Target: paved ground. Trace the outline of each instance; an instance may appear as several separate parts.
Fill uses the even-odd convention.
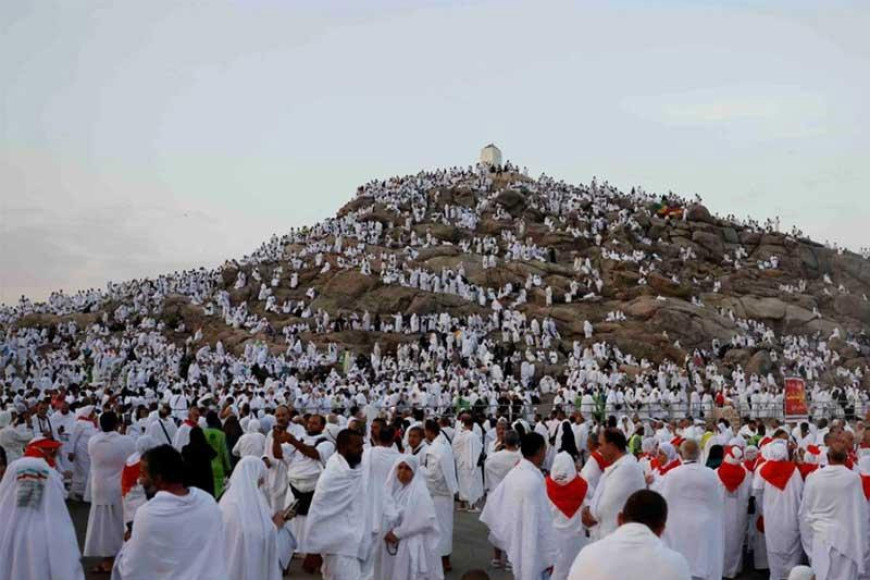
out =
[[[512,576],[502,571],[491,569],[489,565],[492,555],[492,549],[488,542],[486,529],[478,520],[479,514],[472,514],[457,512],[455,521],[453,562],[454,571],[446,575],[447,579],[459,579],[464,572],[477,568],[485,569],[492,580],[510,580]],[[76,528],[80,543],[83,547],[88,515],[89,505],[73,501],[69,505]],[[320,578],[320,576],[306,574],[301,570],[299,560],[294,560],[288,578]],[[753,573],[741,575],[740,580],[761,580],[768,577],[764,574]],[[106,580],[108,575],[92,574],[88,573],[86,577],[90,580]],[[86,571],[97,564],[99,560],[86,558],[84,562]]]

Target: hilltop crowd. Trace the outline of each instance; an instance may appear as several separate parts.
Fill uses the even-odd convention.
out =
[[[746,546],[758,568],[770,567],[776,579],[807,555],[817,562],[810,532],[783,527],[774,536],[725,514],[735,510],[757,520],[769,504],[776,514],[787,503],[799,525],[803,482],[832,453],[860,485],[870,436],[862,419],[870,410],[864,366],[846,362],[843,349],[866,356],[870,346],[864,334],[832,329],[792,335],[724,307],[705,306],[702,294],[718,294],[722,281],[693,267],[699,260],[691,246],[682,246],[665,260],[666,247],[650,237],[649,217],[667,206],[668,221],[687,219],[689,202],[672,195],[661,201],[637,189],[625,194],[606,183],[574,186],[543,176],[535,181],[509,166],[497,172],[455,168],[365,184],[339,217],[271,239],[254,253],[212,270],[198,269],[66,295],[0,308],[0,465],[9,469],[0,489],[0,508],[23,518],[22,505],[52,519],[66,512],[64,497],[91,503],[84,556],[106,558],[97,568],[120,577],[260,578],[280,576],[294,552],[305,555],[304,566],[332,578],[439,578],[449,567],[454,509],[478,510],[487,495],[484,514],[495,549],[492,567],[512,566],[517,577],[538,579],[545,570],[565,579],[580,549],[615,533],[618,515],[635,490],[645,489],[664,497],[672,515],[685,495],[669,476],[681,462],[714,468],[697,476],[730,507],[709,517],[727,520],[726,535],[715,540],[729,556],[701,574],[683,536],[660,530],[665,543],[688,560],[693,578],[735,577]],[[614,280],[605,272],[605,261],[632,273],[632,284],[644,291],[654,276],[693,288],[693,296],[680,307],[709,310],[729,328],[730,336],[690,346],[671,340],[676,357],[645,358],[598,334],[599,325],[630,323],[632,312],[618,308],[571,326],[551,309],[557,305],[606,302]],[[434,308],[386,311],[324,301],[322,280],[349,271],[381,288],[394,287],[441,299]],[[35,555],[22,561],[15,529],[0,533],[0,547],[25,577],[81,577],[78,548],[61,521],[51,544],[32,543],[64,560],[63,573]],[[807,383],[807,418],[786,427],[783,384],[792,375]],[[724,271],[779,269],[779,256],[754,258],[739,244],[719,258]],[[602,499],[598,478],[629,462],[643,484]],[[784,294],[849,295],[846,285],[826,277],[781,286]],[[802,484],[771,484],[756,468],[760,460],[794,465]],[[559,537],[557,552],[518,553],[516,533]],[[539,242],[541,234],[566,237],[595,252],[565,256]],[[733,350],[766,351],[770,364],[749,370],[729,357]],[[541,511],[537,533],[522,529],[524,494],[543,490],[527,509]],[[641,495],[631,506],[636,519],[662,506],[655,495]],[[366,333],[372,348],[350,348],[340,340],[348,332]],[[830,547],[863,570],[859,553],[826,537]],[[744,222],[745,232],[774,233],[775,225]],[[507,280],[479,274],[514,268],[523,273]],[[517,202],[542,219],[535,221],[511,212]],[[460,257],[435,270],[425,257]],[[723,415],[743,419],[736,434]],[[786,557],[777,538],[793,538]],[[544,266],[569,281],[554,283]],[[164,533],[178,543],[154,539]]]

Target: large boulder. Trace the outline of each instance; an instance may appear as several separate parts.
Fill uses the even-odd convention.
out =
[[[747,363],[746,362],[745,372],[749,374],[755,374],[763,377],[773,370],[773,364],[769,352],[766,350],[760,350],[751,356],[751,357]]]
[[[854,295],[838,295],[833,302],[834,309],[837,314],[858,320],[866,324],[870,324],[870,303],[862,297]]]
[[[504,190],[494,200],[499,204],[509,213],[513,216],[517,216],[520,215],[527,204],[526,196],[522,193],[516,190]]]
[[[665,296],[672,296],[687,299],[691,297],[692,289],[689,285],[675,283],[670,279],[656,272],[652,272],[647,278],[648,285],[659,294]]]
[[[692,241],[707,249],[710,253],[712,258],[717,261],[721,259],[725,252],[724,244],[720,236],[709,232],[701,231],[694,231],[692,235]]]
[[[709,211],[704,205],[696,203],[688,207],[686,216],[688,221],[698,221],[710,223],[714,223],[714,220]]]
[[[323,294],[330,296],[353,298],[361,296],[375,287],[378,283],[376,279],[361,273],[357,270],[345,270],[337,273],[327,282],[323,289]]]
[[[787,305],[781,300],[777,298],[761,298],[748,296],[742,298],[740,301],[748,318],[752,319],[769,320],[781,320],[785,317]]]

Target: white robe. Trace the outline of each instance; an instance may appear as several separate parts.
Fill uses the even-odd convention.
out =
[[[90,478],[91,504],[83,553],[85,557],[114,557],[121,548],[124,540],[124,517],[121,484],[121,474],[127,458],[135,451],[135,444],[131,438],[116,432],[101,432],[90,437],[87,445],[91,463]]]
[[[682,554],[689,564],[692,577],[707,580],[721,580],[722,576],[724,554],[723,515],[724,494],[718,478],[714,471],[697,463],[686,463],[669,471],[663,478],[659,491],[668,503],[668,521],[662,538],[666,545]]]
[[[381,536],[376,539],[376,549],[382,553],[376,560],[373,577],[380,580],[439,580],[443,579],[443,571],[438,548],[440,532],[435,508],[420,469],[417,456],[401,456],[388,473],[384,487],[386,491],[383,504],[383,523]],[[397,480],[397,469],[399,464],[406,464],[414,473],[413,479],[406,486]],[[382,538],[387,531],[391,531],[400,540],[393,555]]]
[[[795,468],[783,491],[767,482],[761,475],[764,464],[756,469],[753,485],[754,494],[761,505],[761,512],[764,522],[764,535],[771,580],[786,579],[792,567],[801,563],[803,552],[800,539],[798,513],[803,486],[803,481],[799,470]]]
[[[688,564],[682,555],[670,549],[645,525],[628,522],[600,541],[587,545],[578,555],[569,573],[568,580],[691,580]]]
[[[69,446],[70,452],[74,454],[71,493],[83,497],[87,502],[90,498],[86,492],[90,491],[87,487],[90,470],[90,458],[88,452],[88,442],[91,436],[95,435],[98,431],[92,422],[88,420],[76,420],[70,439]]]
[[[868,531],[867,501],[864,496],[860,475],[841,465],[829,465],[810,474],[806,480],[799,515],[802,542],[818,580],[854,580],[860,573],[864,573]]]
[[[599,523],[590,529],[591,539],[595,541],[602,539],[617,529],[618,525],[617,518],[629,496],[641,489],[645,489],[646,485],[643,470],[633,455],[626,454],[605,469],[594,492],[590,505],[591,516]]]
[[[752,480],[752,476],[741,464],[740,468],[744,470],[745,476],[740,485],[732,492],[727,490],[719,479],[724,495],[723,517],[724,525],[724,551],[723,576],[727,578],[736,578],[742,567],[744,541],[747,535],[746,531],[749,517],[747,513]]]
[[[484,495],[482,469],[477,465],[483,449],[482,440],[472,431],[462,430],[455,438],[452,445],[456,461],[456,468],[459,485],[459,499],[473,505]]]
[[[490,542],[506,553],[507,557],[513,568],[515,580],[539,580],[545,570],[556,563],[558,544],[542,473],[536,466],[524,458],[505,478],[499,486],[488,498],[480,519],[490,529]]]
[[[372,536],[370,540],[371,544],[374,549],[372,555],[374,559],[373,566],[378,568],[382,554],[379,549],[384,531],[382,527],[383,521],[382,515],[387,479],[396,462],[402,455],[392,447],[375,446],[365,450],[362,460],[363,477],[368,483],[368,496],[366,500],[374,515],[371,519],[371,526],[368,532]]]
[[[490,493],[495,490],[510,470],[514,468],[522,458],[521,452],[504,449],[486,457],[484,467],[486,490]]]
[[[40,579],[55,580],[85,580],[74,526],[64,501],[64,491],[62,477],[41,458],[24,457],[10,463],[0,484],[0,580]]]
[[[360,567],[370,552],[370,535],[367,531],[370,523],[366,516],[366,505],[367,490],[361,467],[351,468],[343,456],[336,452],[329,459],[323,472],[318,480],[306,523],[305,535],[307,539],[306,548],[311,553],[321,554],[325,561],[329,560],[328,568],[334,570],[347,570],[353,567],[353,563],[342,560],[355,560]],[[334,577],[343,579],[344,573],[339,575],[337,571]]]
[[[454,496],[458,489],[458,485],[454,460],[451,448],[441,436],[430,443],[423,452],[422,469],[429,490],[432,497],[438,519],[440,532],[439,545],[439,555],[448,556],[452,553],[454,521]]]
[[[223,524],[220,510],[210,494],[192,486],[186,495],[180,496],[167,492],[159,492],[136,512],[131,537],[117,556],[112,574],[112,580],[168,580],[182,578],[186,580],[221,580],[229,578],[226,567]]]
[[[264,494],[259,485],[259,481],[265,478],[266,468],[260,457],[248,457],[241,458],[235,468],[228,487],[219,503],[224,526],[226,559],[228,576],[234,580],[280,580],[282,576],[278,553],[278,530],[272,520],[272,515]]]
[[[588,504],[589,496],[588,483],[586,493],[576,512],[570,518],[553,503],[551,497],[549,503],[553,517],[553,524],[558,540],[558,557],[550,580],[566,580],[571,567],[577,555],[589,541],[582,523],[582,508]],[[561,452],[556,456],[550,476],[556,485],[569,485],[578,477],[573,459],[567,452]]]
[[[161,445],[166,444],[173,445],[174,438],[178,429],[174,422],[171,418],[162,419],[157,416],[146,428],[145,434],[150,436]]]

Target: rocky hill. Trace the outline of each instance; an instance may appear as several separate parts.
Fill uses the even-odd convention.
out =
[[[367,356],[377,342],[385,352],[394,352],[398,344],[420,342],[422,331],[409,332],[410,317],[447,313],[458,321],[490,316],[494,308],[521,312],[528,321],[554,322],[559,335],[543,350],[557,353],[536,359],[545,372],[560,377],[576,344],[608,343],[631,357],[625,367],[670,360],[681,366],[697,349],[708,360],[720,360],[723,374],[739,366],[749,373],[790,373],[806,362],[788,354],[803,336],[805,352],[824,341],[836,359],[816,374],[826,384],[865,379],[870,353],[864,331],[870,326],[870,260],[853,252],[827,247],[793,233],[778,233],[773,227],[714,216],[701,204],[672,196],[665,199],[638,191],[623,193],[606,184],[571,185],[546,177],[532,179],[512,168],[495,173],[453,169],[367,183],[331,220],[272,239],[247,258],[229,261],[216,270],[177,273],[156,279],[112,285],[108,291],[53,296],[47,304],[22,303],[3,312],[4,327],[55,329],[73,320],[79,330],[101,319],[115,333],[151,317],[169,339],[179,345],[222,343],[227,350],[240,354],[252,342],[266,343],[273,355],[283,353],[296,337],[325,349],[329,344]],[[402,313],[402,325],[397,332],[396,314]]]

